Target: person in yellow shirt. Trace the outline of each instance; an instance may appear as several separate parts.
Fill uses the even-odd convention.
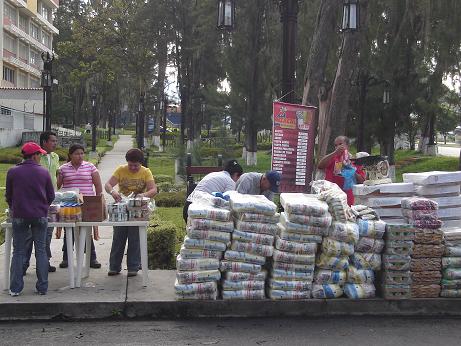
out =
[[[154,178],[150,169],[142,166],[144,159],[144,153],[139,149],[130,149],[125,156],[127,164],[118,167],[105,185],[105,190],[113,197],[116,202],[120,202],[122,198],[121,194],[126,196],[133,193],[140,197],[144,197],[153,198],[157,193],[157,189]],[[113,239],[110,256],[108,276],[112,276],[120,274],[123,256],[126,243],[128,239],[127,261],[128,276],[136,276],[140,266],[140,242],[137,227],[121,226],[114,226]],[[118,185],[118,192],[114,187]]]

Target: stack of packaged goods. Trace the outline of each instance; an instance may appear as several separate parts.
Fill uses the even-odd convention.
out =
[[[241,299],[247,299],[252,300],[265,298],[265,280],[267,276],[267,270],[263,270],[267,257],[271,257],[274,252],[274,237],[278,229],[277,224],[279,216],[276,212],[276,205],[264,196],[260,195],[245,195],[233,192],[230,195],[230,204],[234,217],[234,223],[235,229],[233,234],[231,247],[224,253],[224,259],[221,263],[221,271],[225,272],[222,284],[222,296],[224,300]]]
[[[376,289],[374,284],[375,276],[375,271],[380,271],[381,267],[381,253],[384,247],[383,237],[385,233],[386,223],[380,220],[370,220],[359,218],[357,220],[359,235],[359,239],[354,249],[354,253],[350,258],[350,264],[347,270],[347,282],[344,289],[345,294],[352,299],[356,299],[371,298],[375,296]],[[362,213],[366,218],[370,218],[374,213]]]
[[[349,256],[354,255],[354,245],[358,242],[359,236],[358,226],[355,222],[351,222],[353,215],[351,210],[347,203],[347,196],[337,185],[323,180],[319,180],[312,183],[312,191],[318,194],[318,198],[328,204],[330,213],[334,220],[326,232],[321,245],[321,251],[316,261],[316,266],[312,291],[313,298],[337,298],[342,296],[344,292],[343,289],[347,276],[347,270],[349,266]]]
[[[386,224],[385,249],[383,259],[384,272],[382,276],[382,291],[384,299],[393,300],[407,299],[411,298],[411,275],[410,268],[415,236],[415,228],[407,224]]]
[[[234,228],[229,207],[229,202],[223,199],[204,194],[195,194],[193,203],[189,207],[188,211],[187,234],[177,259],[177,271],[175,286],[176,299],[181,300],[197,299],[196,300],[216,299],[218,294],[218,282],[221,278],[220,267],[220,261],[226,248],[230,245],[231,234]]]
[[[443,221],[443,228],[459,227],[461,223],[461,198],[460,193],[461,175],[461,171],[452,172],[432,171],[433,172],[411,173],[407,173],[403,174],[403,180],[406,182],[410,182],[415,184],[415,189],[418,196],[424,197],[435,201],[438,205],[438,218]]]
[[[276,239],[270,280],[268,294],[271,299],[307,299],[311,297],[311,293],[315,262],[315,256],[318,245],[322,240],[322,236],[331,223],[332,219],[328,211],[328,204],[318,200],[316,196],[299,193],[282,193],[279,200],[285,211],[281,214],[278,234]]]
[[[442,275],[441,272],[441,258],[444,252],[444,247],[442,243],[443,235],[440,229],[442,222],[438,219],[437,214],[438,205],[435,201],[420,197],[410,197],[402,200],[402,213],[410,225],[414,226],[415,230],[415,237],[410,269],[411,273],[411,296],[414,298],[430,298],[439,296],[441,288],[440,283]]]
[[[390,184],[385,184],[370,186],[359,184],[353,186],[353,193],[355,197],[355,203],[365,205],[372,208],[376,212],[380,219],[388,224],[404,224],[405,222],[401,213],[401,202],[402,198],[414,196],[414,187],[413,183],[392,183]]]
[[[451,228],[443,231],[445,249],[445,253],[442,262],[443,271],[441,295],[443,297],[461,297],[461,228]]]

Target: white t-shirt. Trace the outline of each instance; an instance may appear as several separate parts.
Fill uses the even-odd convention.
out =
[[[213,172],[208,174],[200,180],[193,192],[188,196],[187,201],[191,202],[195,192],[198,191],[208,193],[210,194],[214,192],[219,192],[223,193],[227,191],[231,191],[235,190],[235,183],[232,179],[230,175],[227,171],[221,171],[217,172]]]

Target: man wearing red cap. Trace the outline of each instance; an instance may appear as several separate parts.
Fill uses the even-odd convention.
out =
[[[24,143],[22,148],[23,162],[8,170],[6,181],[6,200],[9,206],[13,229],[13,256],[10,271],[10,296],[18,296],[22,291],[24,286],[23,275],[23,266],[26,254],[26,237],[31,229],[35,250],[37,279],[36,292],[42,295],[47,293],[48,287],[48,268],[49,264],[46,251],[47,223],[48,209],[55,196],[53,186],[49,172],[40,165],[40,157],[47,153],[37,144],[33,142]]]

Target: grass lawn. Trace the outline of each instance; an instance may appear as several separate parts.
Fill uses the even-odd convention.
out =
[[[417,160],[396,170],[396,182],[403,182],[402,175],[404,173],[425,172],[430,171],[458,171],[459,159],[455,157],[446,157],[438,156],[440,157],[425,156],[419,155]]]
[[[174,178],[175,170],[175,159],[172,153],[167,152],[163,153],[156,152],[150,154],[149,159],[149,167],[152,172],[154,176],[157,175],[168,175]]]

